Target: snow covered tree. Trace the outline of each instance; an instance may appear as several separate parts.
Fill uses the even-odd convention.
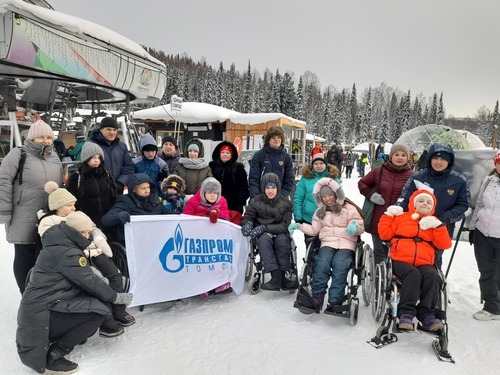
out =
[[[441,125],[443,125],[444,116],[443,97],[443,93],[441,93],[437,110],[436,119],[436,124]]]
[[[244,78],[244,85],[241,106],[241,112],[246,113],[251,113],[252,111],[253,95],[252,90],[253,92],[252,85],[252,80],[251,65],[249,60],[247,71]]]

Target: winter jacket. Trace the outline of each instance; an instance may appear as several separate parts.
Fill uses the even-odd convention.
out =
[[[76,144],[74,148],[72,150],[68,150],[67,153],[74,161],[80,161],[81,154],[82,148],[86,140],[82,138],[76,140]]]
[[[146,134],[141,137],[140,143],[140,147],[141,155],[133,159],[135,166],[135,173],[144,173],[148,175],[152,181],[156,184],[158,189],[160,188],[159,182],[160,182],[169,175],[169,171],[167,163],[162,159],[158,156],[151,160],[147,159],[144,155],[144,147],[149,145],[157,148],[154,138],[150,134]]]
[[[334,179],[337,183],[341,183],[338,177],[339,175],[339,171],[337,167],[328,163],[326,168],[323,172],[319,173],[314,170],[311,164],[309,164],[302,167],[301,172],[301,177],[298,183],[294,194],[293,207],[294,221],[300,223],[305,222],[310,224],[312,221],[313,215],[317,208],[317,206],[313,194],[313,189],[316,182],[323,177],[328,177]]]
[[[21,147],[16,147],[9,152],[3,160],[0,167],[0,224],[5,224],[7,242],[15,244],[35,244],[37,237],[36,225],[38,221],[36,212],[40,210],[48,211],[48,195],[44,189],[45,183],[49,181],[55,181],[58,185],[62,185],[62,166],[57,153],[53,151],[51,146],[47,147],[26,139],[23,147],[26,152],[26,157],[22,173],[22,184],[20,184],[19,176],[16,177],[19,167],[21,156]]]
[[[226,199],[222,195],[216,203],[212,205],[204,201],[201,196],[201,189],[197,191],[195,195],[188,200],[186,204],[182,213],[185,215],[191,215],[195,216],[208,217],[211,210],[215,209],[219,211],[218,219],[229,220],[229,213]]]
[[[265,193],[258,195],[249,201],[244,215],[242,219],[242,226],[248,221],[254,222],[254,227],[261,225],[266,225],[268,234],[276,235],[282,233],[288,234],[288,227],[291,222],[292,216],[292,211],[293,207],[291,201],[280,193],[280,189],[281,189],[279,177],[272,173],[268,173],[263,176],[261,184],[261,190],[265,192],[265,187],[268,181],[272,181],[276,183],[278,187],[277,195],[273,199],[269,199]]]
[[[347,167],[353,167],[356,161],[356,157],[353,153],[349,152],[348,152],[345,157],[343,161],[344,165]]]
[[[342,154],[336,147],[332,147],[327,153],[326,158],[327,163],[337,166],[337,168],[341,169],[342,165]]]
[[[213,177],[212,172],[208,164],[208,160],[203,159],[204,151],[203,143],[198,139],[196,138],[191,140],[186,144],[185,151],[185,155],[187,155],[189,145],[193,143],[197,144],[199,148],[198,159],[191,159],[183,157],[179,158],[179,164],[175,169],[174,173],[184,179],[186,187],[184,194],[189,195],[194,195],[201,187],[202,182],[208,177]]]
[[[104,214],[108,212],[115,203],[117,198],[115,182],[107,171],[101,166],[94,168],[87,166],[89,165],[81,164],[78,172],[73,173],[69,178],[66,186],[67,190],[77,198],[76,207],[79,210],[87,214],[98,227],[102,229],[102,223],[101,219]]]
[[[131,215],[150,215],[167,214],[169,213],[165,206],[160,202],[156,188],[147,175],[142,173],[139,173],[129,176],[128,187],[128,193],[118,197],[115,204],[102,218],[102,224],[108,228],[115,228],[116,230],[115,236],[117,240],[123,243],[124,239],[123,225],[121,222],[118,214],[125,211]],[[147,197],[141,197],[134,193],[134,187],[146,182],[149,182],[151,186],[150,195]]]
[[[385,205],[375,205],[372,218],[369,227],[364,229],[369,233],[378,234],[377,226],[380,218],[386,210],[389,205],[394,205],[399,197],[404,186],[408,179],[414,172],[408,163],[404,167],[400,168],[395,166],[389,161],[372,170],[358,181],[358,188],[360,192],[368,201],[375,192],[382,196],[385,202]]]
[[[109,143],[101,134],[100,129],[97,128],[92,131],[89,140],[99,145],[102,149],[104,153],[104,167],[111,175],[115,181],[120,183],[125,186],[127,185],[127,177],[135,172],[135,167],[126,145],[117,137],[113,142]]]
[[[487,237],[500,238],[500,176],[494,172],[485,178],[482,183],[474,212],[469,228],[472,230],[477,229]]]
[[[436,249],[444,250],[450,248],[452,244],[447,228],[444,223],[440,227],[422,230],[419,225],[419,221],[423,218],[417,214],[413,203],[415,196],[424,190],[418,190],[410,196],[409,210],[401,215],[395,217],[384,214],[380,219],[378,226],[379,235],[382,241],[391,241],[390,252],[391,259],[407,263],[416,267],[423,265],[433,265],[434,263]],[[435,213],[434,207],[430,215]],[[413,219],[412,214],[417,215],[417,217]]]
[[[178,166],[180,157],[178,153],[177,152],[173,155],[169,155],[163,154],[164,153],[160,150],[158,154],[158,155],[161,159],[165,161],[168,166],[169,170],[169,174],[174,174],[175,168]]]
[[[331,179],[324,178],[317,181],[314,188],[313,193],[320,209],[326,209],[325,213],[322,218],[319,214],[319,209],[314,213],[313,217],[312,224],[300,224],[300,230],[306,234],[312,236],[318,236],[321,242],[321,246],[327,246],[336,249],[344,249],[355,250],[357,244],[358,236],[364,232],[364,222],[358,210],[353,204],[346,202],[342,189],[339,185],[331,182]],[[340,212],[336,213],[326,207],[322,201],[319,193],[322,186],[329,186],[335,193],[337,197],[337,201],[341,206]],[[359,224],[356,234],[352,235],[347,233],[346,228],[353,220]]]
[[[263,193],[261,186],[261,177],[265,174],[270,172],[274,173],[279,177],[281,184],[281,194],[288,198],[292,192],[295,185],[295,178],[292,158],[285,150],[283,144],[277,149],[271,148],[267,143],[263,148],[255,153],[250,161],[249,182],[250,197],[254,197],[259,194]]]
[[[62,223],[48,230],[44,235],[43,240],[44,248],[41,252],[33,269],[29,283],[22,297],[18,313],[17,322],[18,326],[16,337],[17,350],[22,362],[39,373],[43,373],[46,365],[46,357],[49,346],[49,331],[50,311],[55,311],[63,313],[96,313],[102,315],[108,315],[112,312],[103,302],[110,303],[116,299],[116,292],[93,272],[88,264],[83,251],[91,242],[74,229]]]
[[[231,142],[223,141],[216,146],[212,154],[212,160],[209,164],[213,176],[221,183],[222,189],[222,196],[226,199],[229,210],[237,211],[243,214],[243,209],[249,196],[248,177],[243,164],[237,162],[238,156],[237,149]],[[231,159],[225,163],[220,160],[220,150],[223,146],[227,146],[231,148]]]
[[[435,210],[435,216],[447,225],[450,233],[453,233],[455,223],[465,218],[468,213],[471,206],[471,194],[465,177],[461,174],[452,170],[454,163],[455,157],[452,147],[446,144],[434,144],[429,148],[428,157],[427,168],[419,171],[412,175],[405,184],[397,203],[406,211],[408,210],[408,202],[409,198],[413,193],[424,185],[431,187],[437,199],[437,206]],[[440,172],[434,171],[431,166],[431,160],[433,155],[438,152],[446,152],[452,155],[452,161],[444,171]]]

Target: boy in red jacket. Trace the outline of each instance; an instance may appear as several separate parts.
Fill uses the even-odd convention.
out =
[[[436,317],[434,312],[438,299],[438,293],[441,280],[435,265],[435,249],[447,249],[451,247],[451,240],[446,225],[433,215],[437,203],[434,195],[428,191],[420,189],[414,192],[409,201],[409,212],[404,212],[400,206],[390,206],[381,218],[378,225],[378,229],[381,240],[391,242],[390,255],[392,262],[393,273],[401,280],[402,284],[398,308],[399,328],[405,330],[413,330],[413,319],[416,315],[425,330],[435,331],[443,328],[443,323]]]

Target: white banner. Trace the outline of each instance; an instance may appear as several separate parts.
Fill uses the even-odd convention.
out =
[[[149,215],[145,216],[131,216],[131,222],[125,225],[126,250],[130,277],[130,291],[134,296],[131,306],[136,306],[179,299],[197,295],[215,288],[229,281],[235,293],[239,294],[243,291],[245,270],[249,249],[248,239],[242,236],[240,227],[225,220],[220,220],[215,224],[210,222],[208,218],[183,215]]]

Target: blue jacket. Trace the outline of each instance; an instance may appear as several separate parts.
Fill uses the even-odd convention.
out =
[[[140,141],[140,147],[141,155],[133,159],[133,161],[135,164],[135,173],[143,173],[147,174],[159,190],[160,186],[158,182],[160,182],[169,175],[169,168],[166,162],[162,159],[157,154],[154,159],[150,160],[145,157],[143,150],[145,146],[150,145],[157,147],[154,138],[149,134],[145,134]]]
[[[295,178],[292,158],[285,150],[283,145],[276,149],[271,148],[267,143],[263,148],[255,153],[250,161],[249,184],[250,198],[262,193],[260,184],[261,178],[265,173],[275,173],[279,178],[281,182],[281,194],[286,197],[290,195],[294,188],[295,182]]]
[[[437,200],[437,203],[434,215],[446,224],[451,236],[455,223],[465,218],[468,211],[471,205],[471,194],[465,177],[461,174],[452,170],[455,160],[455,155],[453,150],[449,144],[432,144],[429,150],[428,155],[427,167],[417,172],[410,177],[406,183],[402,191],[397,204],[403,207],[404,211],[408,211],[408,201],[414,191],[422,187],[416,184],[422,184],[431,187]],[[452,155],[452,159],[447,168],[441,172],[437,172],[431,168],[431,162],[432,156],[438,152],[445,152]]]
[[[128,176],[134,173],[135,169],[134,164],[128,150],[127,146],[117,137],[113,142],[109,143],[107,141],[102,135],[99,128],[95,128],[91,133],[89,141],[96,143],[101,147],[104,153],[104,168],[108,171],[115,181],[119,182],[125,186],[127,183]]]

